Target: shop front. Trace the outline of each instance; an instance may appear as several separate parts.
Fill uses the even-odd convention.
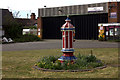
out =
[[[99,24],[98,23],[99,29],[99,37],[98,35],[99,40],[115,40],[120,39],[120,23],[111,23],[103,24],[105,23],[101,24],[103,23]]]

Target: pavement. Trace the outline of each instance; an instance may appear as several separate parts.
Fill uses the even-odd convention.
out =
[[[17,43],[6,44],[2,44],[2,51],[15,51],[28,50],[32,50],[47,49],[61,49],[62,47],[62,40],[61,39],[58,39],[54,40],[47,40],[36,42],[31,42]],[[107,42],[105,41],[101,42],[103,41],[93,40],[76,40],[74,43],[74,48],[118,48],[118,44],[120,43],[114,42]]]

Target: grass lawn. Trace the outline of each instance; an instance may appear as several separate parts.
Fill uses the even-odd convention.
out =
[[[75,49],[75,50],[74,54],[77,55],[79,53],[86,55],[90,54],[90,51],[93,50],[93,55],[94,55],[108,65],[107,68],[101,69],[94,69],[93,71],[85,72],[46,72],[38,70],[36,70],[32,68],[35,63],[43,56],[47,56],[54,55],[54,56],[58,55],[62,55],[62,53],[60,49],[51,49],[35,50],[19,51],[3,51],[2,56],[3,63],[2,66],[3,71],[2,73],[2,77],[5,78],[117,78],[118,76],[118,67],[114,67],[110,65],[114,65],[118,64],[118,49],[116,48],[95,48],[93,49]]]

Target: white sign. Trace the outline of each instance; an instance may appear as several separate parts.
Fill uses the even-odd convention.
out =
[[[94,12],[99,11],[103,11],[103,7],[88,7],[88,12]]]
[[[110,14],[110,18],[117,18],[117,13],[115,12],[111,12]]]
[[[28,32],[31,30],[29,29],[23,29],[23,31]]]

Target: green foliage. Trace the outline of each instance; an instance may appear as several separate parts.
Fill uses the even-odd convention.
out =
[[[87,56],[86,58],[87,62],[95,62],[97,60],[95,56],[91,54],[92,55]]]
[[[89,63],[88,64],[89,69],[90,68],[94,67],[92,68],[98,67],[103,65],[104,64],[100,63],[99,64],[95,62],[91,62]]]
[[[60,61],[56,60],[59,58],[57,57],[51,56],[49,57],[43,57],[37,64],[39,67],[49,69],[61,69],[61,65]]]
[[[93,71],[88,71],[90,72],[84,71],[86,72],[55,72],[41,71],[41,70],[39,71],[32,68],[35,62],[38,61],[38,58],[43,58],[40,56],[45,56],[52,55],[56,56],[61,53],[60,52],[61,49],[48,49],[32,50],[28,50],[12,51],[2,51],[3,55],[2,53],[3,60],[2,58],[3,63],[2,66],[3,66],[2,71],[3,79],[6,78],[27,78],[54,78],[52,79],[62,78],[66,79],[67,78],[71,78],[71,80],[74,78],[78,78],[78,80],[80,79],[84,79],[86,80],[87,78],[91,80],[96,80],[100,78],[104,78],[99,80],[103,80],[106,79],[108,80],[112,78],[112,80],[117,80],[114,78],[118,78],[119,70],[117,66],[109,66],[114,64],[118,65],[118,48],[94,48],[94,55],[98,58],[102,60],[105,64],[109,64],[106,68],[102,69],[93,69]],[[91,49],[89,48],[87,49],[76,49],[75,52],[76,50],[75,54],[79,53],[79,51],[81,55],[89,55],[89,53]],[[84,52],[85,50],[86,52],[86,53]],[[89,65],[88,69],[90,67]]]
[[[7,17],[4,17],[6,21],[5,22],[7,23],[4,23],[3,28],[5,31],[5,37],[15,39],[13,38],[17,38],[21,36],[22,34],[22,28],[21,24],[20,24],[15,20],[13,18],[9,17],[5,16]]]
[[[12,23],[14,24],[11,24],[7,26],[4,28],[5,32],[5,36],[8,37],[12,38],[12,39],[20,37],[22,34],[22,30],[21,26],[17,23]]]
[[[101,41],[103,41],[104,40],[102,36],[100,36],[98,40]]]
[[[61,70],[62,69],[61,62],[57,60],[56,61],[54,67],[55,71],[57,68],[57,70]]]
[[[107,40],[110,42],[120,42],[120,39],[115,39],[117,40]]]
[[[37,29],[37,26],[24,26],[24,29]]]
[[[37,66],[42,67],[40,68],[52,69],[57,70],[55,69],[59,70],[63,69],[64,70],[73,70],[82,69],[86,69],[98,67],[103,65],[103,63],[99,60],[92,54],[87,56],[83,55],[80,54],[80,52],[77,56],[77,60],[73,61],[75,62],[73,63],[69,61],[65,61],[64,63],[60,63],[60,61],[56,60],[59,58],[57,57],[51,56],[47,57],[43,57],[37,64]]]
[[[18,38],[14,39],[15,42],[29,42],[36,41],[40,41],[41,39],[35,35],[30,34],[26,34],[24,35],[23,35]]]

